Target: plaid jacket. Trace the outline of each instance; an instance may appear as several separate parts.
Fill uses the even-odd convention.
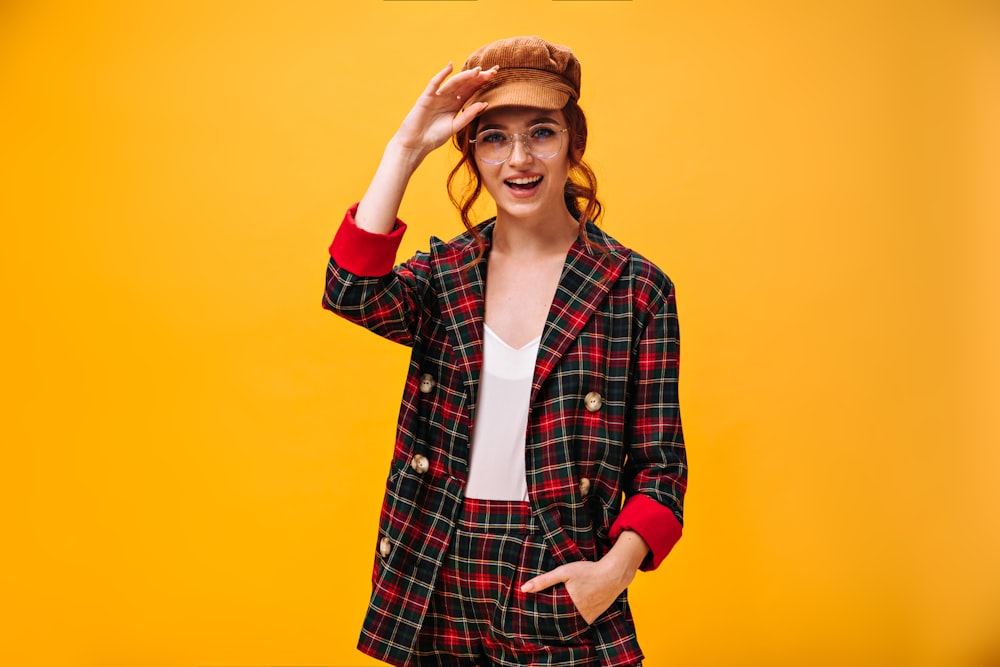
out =
[[[672,283],[657,267],[590,224],[587,231],[594,249],[589,250],[578,240],[570,250],[542,335],[532,387],[526,445],[527,489],[534,515],[557,564],[603,557],[622,530],[636,530],[652,548],[641,569],[654,569],[680,537],[687,469],[678,403],[679,334]],[[405,226],[400,220],[390,235],[373,235],[355,226],[351,208],[331,245],[323,306],[387,338],[412,348],[376,545],[373,592],[359,643],[361,651],[396,665],[405,665],[419,630],[462,502],[481,363],[486,262],[473,263],[479,247],[467,232],[446,243],[432,237],[430,250],[392,267]],[[602,665],[636,664],[642,659],[625,593],[591,626]],[[478,227],[489,248],[492,220]]]

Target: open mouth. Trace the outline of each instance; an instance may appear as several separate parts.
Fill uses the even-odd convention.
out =
[[[525,191],[530,190],[538,185],[542,180],[542,176],[538,175],[538,176],[510,178],[504,181],[505,185],[515,190]]]

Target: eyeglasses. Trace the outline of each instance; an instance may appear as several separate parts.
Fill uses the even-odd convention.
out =
[[[551,158],[558,154],[562,147],[563,135],[569,129],[550,124],[542,123],[530,127],[527,132],[509,134],[497,129],[487,129],[480,132],[469,142],[475,144],[475,155],[486,164],[500,164],[508,160],[512,155],[514,143],[517,137],[521,137],[526,150],[534,157],[544,159]]]

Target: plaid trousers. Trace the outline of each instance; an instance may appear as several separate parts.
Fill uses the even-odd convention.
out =
[[[465,498],[459,521],[413,653],[411,663],[423,667],[471,667],[541,665],[548,667],[597,667],[598,663],[590,627],[578,612],[563,583],[537,593],[524,593],[519,588],[527,580],[556,566],[536,526],[528,502],[498,501]]]

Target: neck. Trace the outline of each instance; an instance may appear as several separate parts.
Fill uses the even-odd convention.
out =
[[[555,215],[529,219],[517,218],[505,215],[503,211],[499,211],[492,235],[492,251],[508,255],[527,257],[549,255],[565,255],[579,235],[578,223],[564,207]]]

